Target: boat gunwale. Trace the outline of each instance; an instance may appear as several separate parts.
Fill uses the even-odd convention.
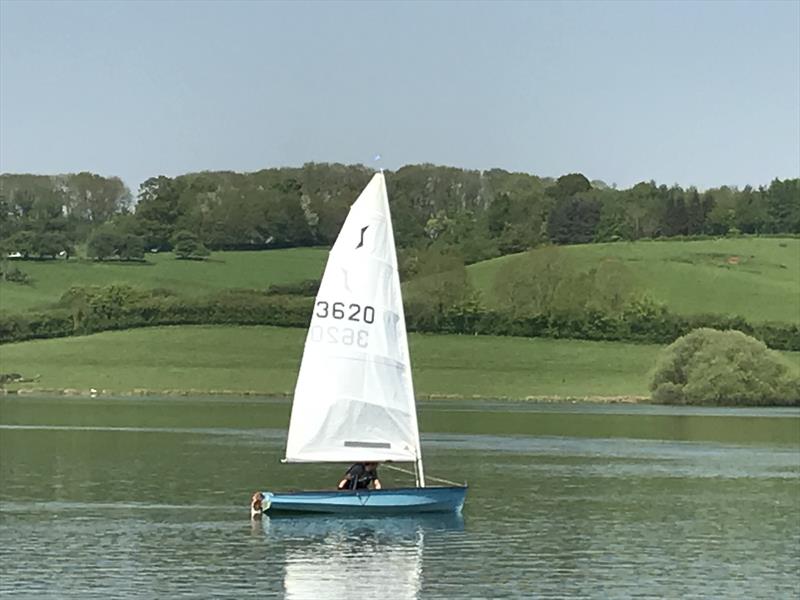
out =
[[[261,492],[262,495],[268,493],[274,496],[284,496],[305,494],[312,495],[350,495],[371,494],[382,495],[387,493],[402,492],[416,492],[428,490],[436,491],[441,490],[468,490],[468,484],[462,485],[440,486],[411,487],[397,488],[366,489],[354,490],[347,489],[343,490],[331,489],[333,490],[305,490],[281,491],[275,492],[267,490]]]

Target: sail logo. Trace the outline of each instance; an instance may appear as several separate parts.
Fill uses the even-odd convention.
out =
[[[365,233],[369,226],[370,225],[368,225],[361,228],[360,240],[357,246],[356,245],[356,249],[363,247],[364,243],[364,237]]]

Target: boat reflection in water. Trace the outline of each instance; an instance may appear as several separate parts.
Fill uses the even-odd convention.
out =
[[[358,594],[377,594],[386,599],[417,599],[422,581],[423,557],[426,536],[431,539],[464,530],[464,519],[459,513],[421,516],[366,518],[316,516],[262,517],[261,528],[267,542],[285,551],[284,593],[286,598],[295,599],[326,598],[331,599],[359,597]]]

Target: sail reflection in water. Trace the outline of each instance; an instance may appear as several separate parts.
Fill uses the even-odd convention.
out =
[[[287,599],[325,598],[334,599],[358,597],[358,594],[379,594],[383,597],[401,600],[418,598],[422,582],[423,557],[426,535],[429,539],[451,532],[463,531],[464,524],[462,515],[446,514],[434,516],[362,519],[342,517],[265,517],[261,525],[267,542],[285,550],[284,594]]]

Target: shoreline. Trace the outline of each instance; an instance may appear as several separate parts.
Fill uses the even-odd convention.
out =
[[[291,403],[293,393],[279,392],[220,390],[178,390],[172,389],[162,390],[137,389],[124,391],[63,388],[22,388],[20,389],[0,389],[0,396],[55,396],[85,398],[142,397],[185,397],[189,396],[206,397],[242,397],[284,400]],[[416,398],[418,402],[433,401],[495,401],[546,404],[565,403],[608,404],[656,404],[647,396],[622,395],[618,396],[529,396],[523,397],[464,395],[456,394],[418,394]]]

